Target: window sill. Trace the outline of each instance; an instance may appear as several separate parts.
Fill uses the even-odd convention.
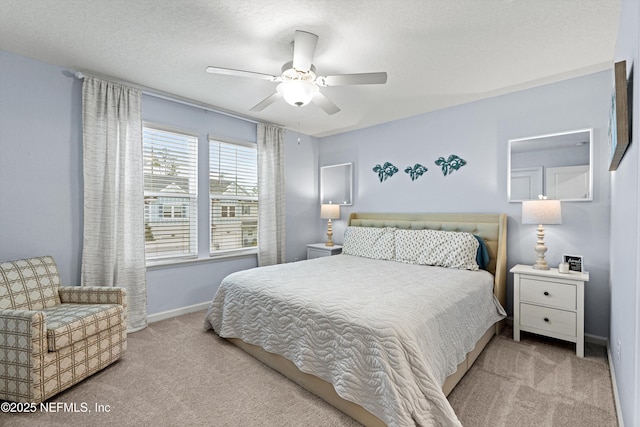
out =
[[[147,271],[176,267],[180,267],[205,263],[226,261],[234,259],[242,258],[257,257],[257,250],[252,251],[238,252],[232,252],[224,254],[220,254],[210,255],[209,257],[176,259],[152,261],[148,261],[146,265]]]

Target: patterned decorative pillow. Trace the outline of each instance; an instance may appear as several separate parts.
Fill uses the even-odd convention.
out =
[[[475,270],[479,269],[476,259],[479,243],[472,233],[435,230],[407,230],[397,229],[395,233],[396,249],[396,261],[415,264],[430,265],[459,269]]]
[[[383,260],[393,260],[395,257],[395,247],[394,228],[356,227],[347,227],[345,233],[342,253],[345,254]]]

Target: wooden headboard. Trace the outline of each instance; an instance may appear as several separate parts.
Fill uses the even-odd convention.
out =
[[[404,229],[429,229],[451,231],[460,231],[469,232],[482,238],[485,242],[491,259],[486,269],[493,274],[495,279],[494,286],[494,293],[502,305],[506,308],[506,266],[507,218],[506,214],[464,214],[458,213],[450,214],[436,213],[432,214],[426,213],[351,213],[348,225],[363,227],[392,227]]]

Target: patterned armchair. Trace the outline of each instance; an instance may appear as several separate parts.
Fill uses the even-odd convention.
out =
[[[123,288],[105,287],[61,287],[57,266],[51,256],[0,262],[0,400],[20,402],[40,403],[102,369],[118,359],[126,349],[126,293]]]

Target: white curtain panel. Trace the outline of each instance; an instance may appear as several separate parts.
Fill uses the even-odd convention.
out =
[[[284,263],[286,259],[285,238],[285,222],[286,214],[284,158],[284,129],[259,123],[257,127],[258,161],[259,212],[258,225],[258,265],[263,266]]]
[[[81,277],[83,286],[116,286],[126,288],[128,304],[128,331],[132,332],[147,327],[147,298],[144,235],[144,214],[141,97],[140,90],[91,77],[85,77],[83,85],[83,166],[84,188],[84,230]]]

